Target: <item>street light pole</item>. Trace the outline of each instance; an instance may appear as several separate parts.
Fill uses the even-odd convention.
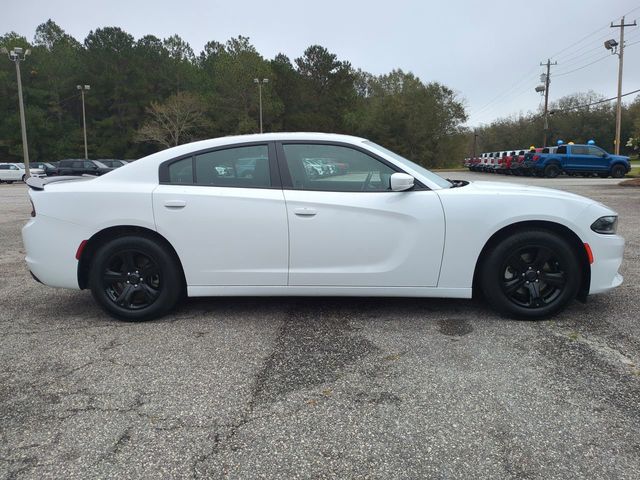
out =
[[[254,78],[254,83],[258,84],[259,96],[259,117],[260,133],[263,133],[263,119],[262,98],[262,86],[263,84],[267,84],[270,80],[268,78],[264,78],[261,80],[257,79],[259,78]]]
[[[90,90],[90,85],[77,85],[77,89],[81,91],[82,103],[83,124],[84,144],[85,160],[88,160],[87,135],[86,126],[85,101],[85,91]]]
[[[19,104],[21,127],[23,150],[23,159],[25,166],[25,176],[26,178],[30,177],[30,172],[28,148],[25,116],[20,67],[20,62],[25,60],[30,53],[29,48],[25,51],[19,47],[15,47],[8,53],[6,48],[2,48],[2,53],[8,54],[10,60],[16,64],[16,70],[18,89]]]

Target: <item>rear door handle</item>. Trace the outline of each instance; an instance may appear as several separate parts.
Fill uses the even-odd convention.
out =
[[[164,206],[168,208],[178,209],[180,208],[184,208],[186,205],[186,201],[182,200],[167,200],[169,201],[165,201]]]
[[[305,207],[301,207],[299,208],[294,208],[294,211],[295,215],[302,216],[314,216],[317,214],[317,210],[316,210],[312,208]]]

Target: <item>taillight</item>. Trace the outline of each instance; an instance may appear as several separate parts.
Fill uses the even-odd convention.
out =
[[[36,212],[35,207],[32,200],[30,199],[31,206],[32,208],[31,213],[31,217],[36,217]]]
[[[540,158],[539,155],[534,155],[532,160],[535,162],[536,161]]]

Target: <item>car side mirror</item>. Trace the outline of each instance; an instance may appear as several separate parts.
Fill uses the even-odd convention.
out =
[[[410,189],[414,187],[415,178],[410,175],[403,173],[393,173],[390,178],[390,186],[392,191],[405,191]]]

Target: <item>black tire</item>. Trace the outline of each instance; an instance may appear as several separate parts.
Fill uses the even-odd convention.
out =
[[[560,169],[558,165],[554,164],[548,164],[544,169],[544,176],[548,178],[556,178],[560,173]]]
[[[582,279],[581,265],[576,252],[564,238],[555,233],[545,230],[532,229],[515,233],[504,239],[487,251],[485,259],[481,266],[480,279],[482,292],[490,305],[502,314],[516,319],[533,320],[546,318],[560,311],[577,295]]]
[[[623,165],[619,164],[615,164],[611,169],[610,173],[612,178],[623,178],[626,173],[626,169]]]
[[[15,182],[13,180],[9,180],[5,182],[8,184],[12,184]]]
[[[23,175],[21,179],[23,183],[24,182],[26,181],[26,175]]]
[[[89,279],[89,286],[96,301],[103,309],[116,318],[128,321],[144,321],[159,318],[171,310],[181,297],[184,290],[182,273],[172,252],[158,241],[144,236],[125,236],[108,241],[97,250],[91,265]]]

